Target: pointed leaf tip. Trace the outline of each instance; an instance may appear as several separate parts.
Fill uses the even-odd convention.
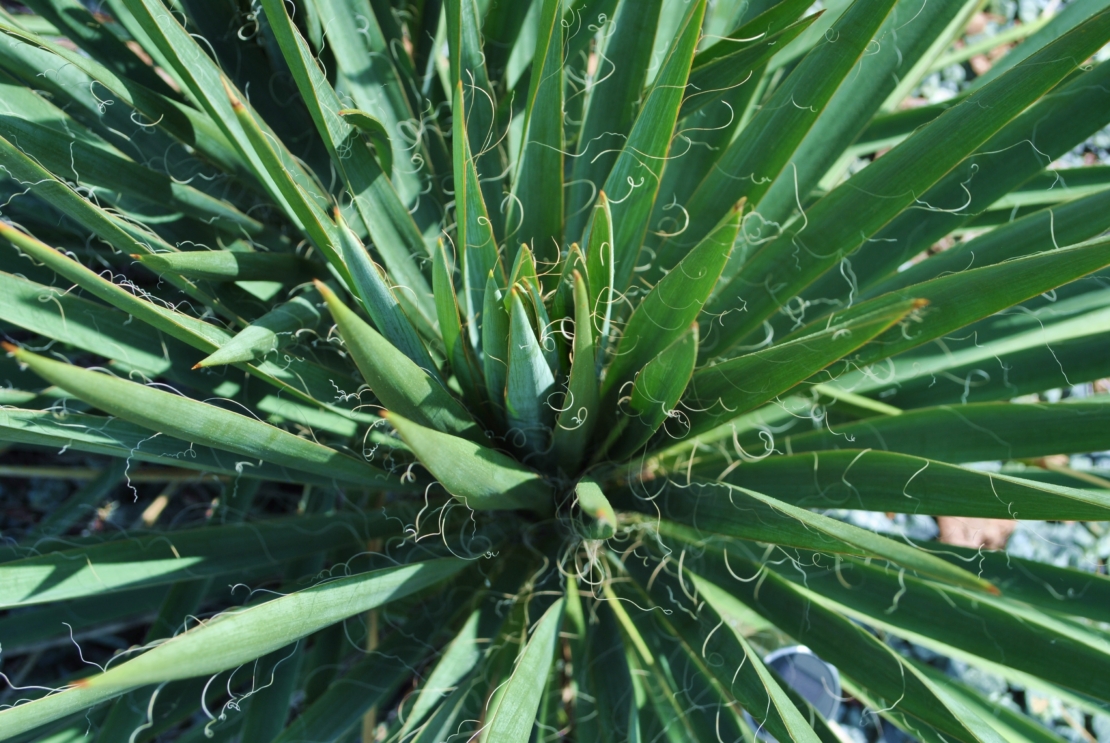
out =
[[[425,427],[391,411],[382,411],[381,415],[389,422],[423,465],[450,494],[474,510],[505,510],[526,509],[548,516],[553,510],[552,489],[541,477],[503,453],[474,442]]]

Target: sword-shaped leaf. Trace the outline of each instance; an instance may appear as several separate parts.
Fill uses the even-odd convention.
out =
[[[313,264],[301,257],[293,254],[249,252],[218,250],[206,251],[198,250],[182,252],[137,254],[131,256],[153,272],[175,274],[188,278],[217,281],[279,281],[285,283],[298,283],[320,273]]]
[[[463,84],[459,83],[454,94],[453,124],[454,158],[454,180],[457,244],[460,252],[463,293],[463,309],[469,325],[470,343],[477,346],[487,281],[492,273],[499,286],[504,285],[504,269],[499,255],[492,223],[486,205],[468,138],[467,110],[464,106]],[[452,0],[465,5],[471,5],[474,0]]]
[[[473,510],[529,509],[541,513],[548,513],[553,509],[551,488],[540,476],[524,467],[508,456],[488,447],[425,427],[406,419],[393,411],[383,414],[420,461],[448,492]]]
[[[611,212],[605,192],[601,191],[591,212],[585,235],[587,273],[591,314],[591,329],[595,337],[597,350],[596,355],[599,366],[603,359],[610,333],[614,301],[614,237]]]
[[[393,480],[388,474],[365,462],[247,416],[152,387],[57,361],[5,344],[4,348],[41,377],[105,412],[155,432],[247,457],[250,464],[259,460],[293,468],[324,477],[363,478],[367,483],[383,487],[389,486]]]
[[[1011,403],[978,403],[917,409],[895,416],[881,416],[839,426],[835,434],[823,431],[786,436],[781,444],[785,450],[794,453],[845,448],[895,451],[953,463],[1024,458],[1097,451],[1110,447],[1110,403],[1080,401],[1054,405]]]
[[[567,236],[576,240],[592,216],[589,208],[597,187],[605,182],[635,121],[637,103],[642,95],[647,74],[652,61],[652,45],[644,42],[658,27],[663,0],[624,0],[618,4],[611,31],[606,34],[597,69],[584,92],[588,97],[578,141],[577,153],[573,162],[567,218]]]
[[[839,324],[891,304],[913,298],[929,302],[910,332],[903,334],[896,328],[880,335],[860,349],[855,360],[861,367],[921,345],[1007,308],[1110,265],[1110,237],[1094,239],[1066,249],[1050,251],[936,278],[861,303],[814,325],[822,326],[829,321]]]
[[[863,627],[836,613],[775,573],[767,572],[761,580],[747,583],[736,580],[734,576],[750,576],[761,570],[759,566],[729,550],[727,567],[719,560],[713,560],[711,572],[698,568],[699,574],[722,592],[735,597],[785,631],[796,641],[804,644],[825,661],[834,665],[840,672],[868,690],[884,705],[893,706],[944,733],[958,740],[974,743],[1004,743],[1004,739],[985,723],[949,698],[896,652]]]
[[[302,97],[308,107],[320,136],[329,149],[334,164],[350,191],[355,208],[369,231],[371,239],[395,281],[407,287],[405,300],[431,324],[435,315],[430,289],[416,262],[416,256],[429,253],[412,216],[376,160],[358,138],[358,132],[338,114],[346,108],[328,81],[311,51],[290,18],[286,7],[278,0],[262,0],[262,6]]]
[[[484,389],[484,380],[470,338],[460,320],[458,303],[453,282],[453,269],[449,261],[444,244],[440,240],[433,261],[433,291],[439,320],[440,330],[452,369],[466,397],[476,402],[482,400]]]
[[[524,243],[544,262],[553,262],[561,250],[563,233],[563,88],[563,49],[562,0],[540,0],[542,4],[539,12],[531,79],[525,107],[524,131],[514,183],[512,206],[508,212],[506,229],[517,244]]]
[[[755,205],[775,180],[779,179],[789,159],[842,83],[850,75],[897,0],[868,0],[853,3],[760,108],[745,128],[744,136],[734,139],[685,204],[691,221],[683,234],[670,240],[660,257],[664,265],[673,265],[676,256],[707,234],[733,204],[742,198]]]
[[[220,328],[170,308],[139,297],[54,249],[0,221],[0,234],[23,252],[107,303],[166,334],[210,355],[233,337]],[[247,369],[254,375],[310,405],[343,414],[341,409],[320,401],[329,399],[334,389],[335,373],[297,359],[279,364],[264,361],[246,364]]]
[[[550,399],[555,390],[555,379],[521,298],[521,293],[532,291],[519,284],[508,292],[511,307],[505,392],[504,394],[506,414],[511,436],[518,447],[533,455],[542,455],[550,449],[550,428],[555,419]]]
[[[675,409],[691,378],[697,358],[698,336],[697,323],[691,323],[689,329],[656,357],[647,363],[635,378],[628,401],[624,403],[621,415],[608,441],[615,441],[610,452],[608,445],[603,445],[600,450],[619,460],[629,457],[648,442],[668,418],[676,415]]]
[[[382,514],[353,517],[349,514],[288,517],[244,524],[209,526],[157,534],[135,535],[90,546],[72,548],[0,564],[0,606],[7,608],[70,599],[78,597],[253,570],[268,565],[276,568],[283,563],[321,551],[321,547],[359,550],[367,539],[400,533],[399,523]]]
[[[998,593],[995,587],[965,569],[951,564],[927,552],[863,528],[794,506],[764,494],[719,482],[695,479],[684,485],[673,482],[665,484],[650,502],[641,501],[631,493],[621,493],[616,507],[631,507],[650,513],[653,520],[661,513],[660,532],[686,540],[719,535],[834,553],[884,559],[933,579],[981,592]]]
[[[687,77],[699,37],[706,4],[705,0],[692,0],[682,19],[650,90],[644,98],[630,133],[602,188],[609,197],[614,229],[614,290],[623,293],[630,284],[650,214],[658,189],[687,82]]]
[[[553,442],[556,461],[565,472],[572,473],[578,471],[600,414],[595,352],[593,320],[586,283],[579,272],[574,271],[575,331],[573,346],[573,354],[566,395],[553,432]]]
[[[611,402],[626,383],[651,360],[688,330],[690,324],[698,318],[724,267],[739,229],[742,210],[736,209],[671,271],[657,283],[638,305],[625,326],[602,385],[602,399]]]
[[[48,411],[4,407],[0,411],[0,441],[48,447],[58,450],[67,449],[115,457],[130,462],[148,462],[169,467],[189,469],[232,478],[239,477],[331,487],[337,482],[364,484],[366,475],[361,470],[351,473],[335,471],[325,476],[312,474],[284,465],[255,461],[246,466],[241,457],[216,448],[201,446],[166,435],[153,436],[150,430],[117,418],[72,412],[60,417]],[[400,484],[390,484],[391,490]]]
[[[760,461],[743,463],[724,476],[725,481],[749,489],[780,494],[782,500],[800,507],[818,509],[851,508],[875,511],[1004,519],[1043,519],[1106,520],[1110,515],[1110,491],[1102,492],[1037,482],[1003,474],[972,470],[916,456],[882,451],[853,449],[771,457]]]
[[[734,279],[717,293],[718,300],[710,305],[714,314],[745,306],[747,311],[724,318],[725,329],[718,353],[742,341],[761,326],[787,300],[876,233],[894,217],[915,203],[915,199],[1021,112],[1058,83],[1110,36],[1110,10],[1046,47],[1018,67],[950,109],[920,131],[857,174],[808,209],[805,216],[777,238],[762,247]],[[856,219],[843,219],[846,214],[858,215]],[[873,194],[885,194],[887,198],[876,199]]]
[[[515,743],[529,738],[536,721],[537,713],[550,668],[554,661],[554,654],[563,618],[564,599],[560,599],[550,606],[537,623],[508,681],[500,702],[492,711],[485,740],[491,743]]]
[[[914,298],[906,300],[855,317],[849,322],[842,322],[804,336],[701,369],[692,378],[688,395],[690,414],[690,435],[695,435],[748,411],[786,391],[857,349],[900,322],[913,310],[924,304]]]
[[[428,374],[442,383],[439,372],[409,317],[398,300],[398,295],[389,284],[379,267],[373,262],[363,244],[344,221],[339,210],[335,208],[334,213],[342,257],[348,267],[355,287],[364,307],[379,331],[389,342]],[[407,288],[402,288],[401,297],[408,294]]]
[[[483,302],[483,312],[481,318],[482,355],[483,371],[488,398],[496,411],[503,416],[504,410],[509,349],[510,317],[506,309],[502,291],[491,272],[487,279]]]
[[[341,109],[337,113],[358,130],[368,137],[374,148],[375,155],[383,172],[388,175],[393,172],[393,151],[389,132],[381,121],[364,111],[357,109]]]
[[[481,46],[481,21],[476,0],[447,0],[444,6],[450,67],[450,79],[455,91],[453,144],[456,201],[460,198],[459,180],[463,177],[472,188],[467,209],[473,210],[477,204],[494,206],[481,230],[488,231],[491,243],[498,236],[504,237],[503,217],[500,208],[502,197],[501,172],[504,168],[495,142],[497,135],[494,91],[487,73],[485,56]],[[485,279],[486,271],[476,275],[473,286],[480,291]],[[465,169],[460,166],[460,156],[465,156]],[[485,240],[475,240],[481,246]],[[458,120],[463,111],[463,122]],[[482,307],[479,301],[474,309]],[[477,178],[480,170],[483,178]]]
[[[485,436],[470,414],[437,379],[421,368],[348,308],[323,283],[317,283],[317,288],[323,296],[353,359],[373,393],[386,408],[432,428],[481,441]]]
[[[656,617],[676,638],[690,662],[726,705],[736,705],[746,710],[777,740],[788,740],[797,743],[822,743],[820,739],[763,663],[759,654],[736,627],[731,626],[726,600],[721,600],[723,591],[680,568],[676,577],[663,570],[655,574],[639,565],[628,563],[640,597],[667,612]],[[692,587],[701,599],[696,608],[690,605],[686,596]]]
[[[260,360],[295,341],[297,331],[308,328],[314,328],[320,323],[320,312],[311,302],[301,297],[297,297],[277,306],[250,324],[212,354],[197,363],[196,367],[205,367]]]
[[[747,84],[755,85],[754,76],[772,56],[809,27],[821,15],[819,11],[775,33],[761,34],[759,38],[746,44],[730,44],[736,48],[728,52],[703,61],[700,54],[696,58],[689,77],[688,85],[693,92],[683,100],[679,115],[679,120],[720,99],[722,93],[732,88]],[[704,55],[719,46],[731,46],[723,40],[702,54]]]
[[[131,689],[170,680],[212,675],[248,662],[292,643],[324,627],[413,593],[451,577],[467,565],[466,561],[451,558],[381,569],[328,582],[263,603],[227,612],[169,640],[133,659],[114,666],[105,672],[83,680],[59,693],[1,711],[0,720],[6,734],[15,735],[119,695]]]

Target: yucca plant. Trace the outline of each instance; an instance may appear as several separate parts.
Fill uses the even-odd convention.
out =
[[[108,0],[93,13],[75,0],[24,0],[31,10],[0,12],[1,329],[6,336],[0,429],[10,464],[28,457],[58,478],[76,461],[95,470],[90,481],[27,533],[9,533],[0,568],[0,655],[10,686],[0,714],[0,740],[436,741],[839,741],[845,734],[761,659],[780,645],[803,644],[839,671],[845,691],[917,741],[1053,741],[1055,733],[904,651],[903,639],[1095,714],[1110,704],[1110,580],[1092,572],[872,532],[838,516],[845,510],[999,519],[1110,520],[1109,482],[1042,458],[1110,448],[1110,404],[1100,397],[1045,403],[1036,393],[1105,377],[1110,369],[1110,238],[1110,176],[1103,169],[1051,170],[1053,162],[1110,122],[1110,65],[1095,56],[1110,37],[1110,2],[1079,0],[1006,38],[1027,37],[951,101],[912,108],[901,105],[931,70],[966,60],[979,48],[953,46],[981,0],[832,0],[810,13],[811,0]],[[88,528],[89,509],[110,501],[149,507],[131,528]],[[193,504],[162,520],[147,482],[186,488]],[[98,669],[80,647],[110,634],[124,642]],[[61,640],[67,663],[35,649]]]

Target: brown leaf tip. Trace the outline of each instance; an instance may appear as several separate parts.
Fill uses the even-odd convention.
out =
[[[234,90],[225,78],[221,75],[221,82],[233,108],[236,113],[243,111],[245,107]]]

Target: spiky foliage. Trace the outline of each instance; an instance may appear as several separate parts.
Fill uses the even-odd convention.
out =
[[[4,169],[0,314],[8,338],[0,438],[20,452],[79,452],[118,460],[6,552],[0,567],[0,635],[5,661],[75,629],[83,638],[126,627],[135,646],[107,664],[47,679],[29,655],[0,720],[0,739],[192,740],[291,741],[731,741],[751,738],[744,712],[780,741],[837,741],[833,728],[760,660],[768,650],[795,640],[837,667],[848,691],[920,741],[1050,741],[1052,734],[885,643],[898,636],[1094,711],[1110,700],[1110,581],[1092,573],[878,534],[829,515],[830,508],[1000,519],[1108,520],[1106,482],[1031,466],[1036,457],[1110,449],[1110,407],[1104,399],[1029,405],[1013,399],[1107,375],[1110,243],[1110,191],[1101,169],[1063,174],[1045,168],[1110,120],[1110,64],[1089,62],[1110,36],[1107,2],[1076,0],[950,102],[903,110],[899,104],[957,38],[979,0],[839,0],[803,18],[811,0],[317,0],[241,2],[106,0],[101,16],[70,0],[26,0],[35,13],[0,18],[0,168]],[[162,524],[155,508],[133,530],[75,535],[88,508],[154,480],[186,482],[210,503]],[[999,474],[959,465],[1003,461]]]

